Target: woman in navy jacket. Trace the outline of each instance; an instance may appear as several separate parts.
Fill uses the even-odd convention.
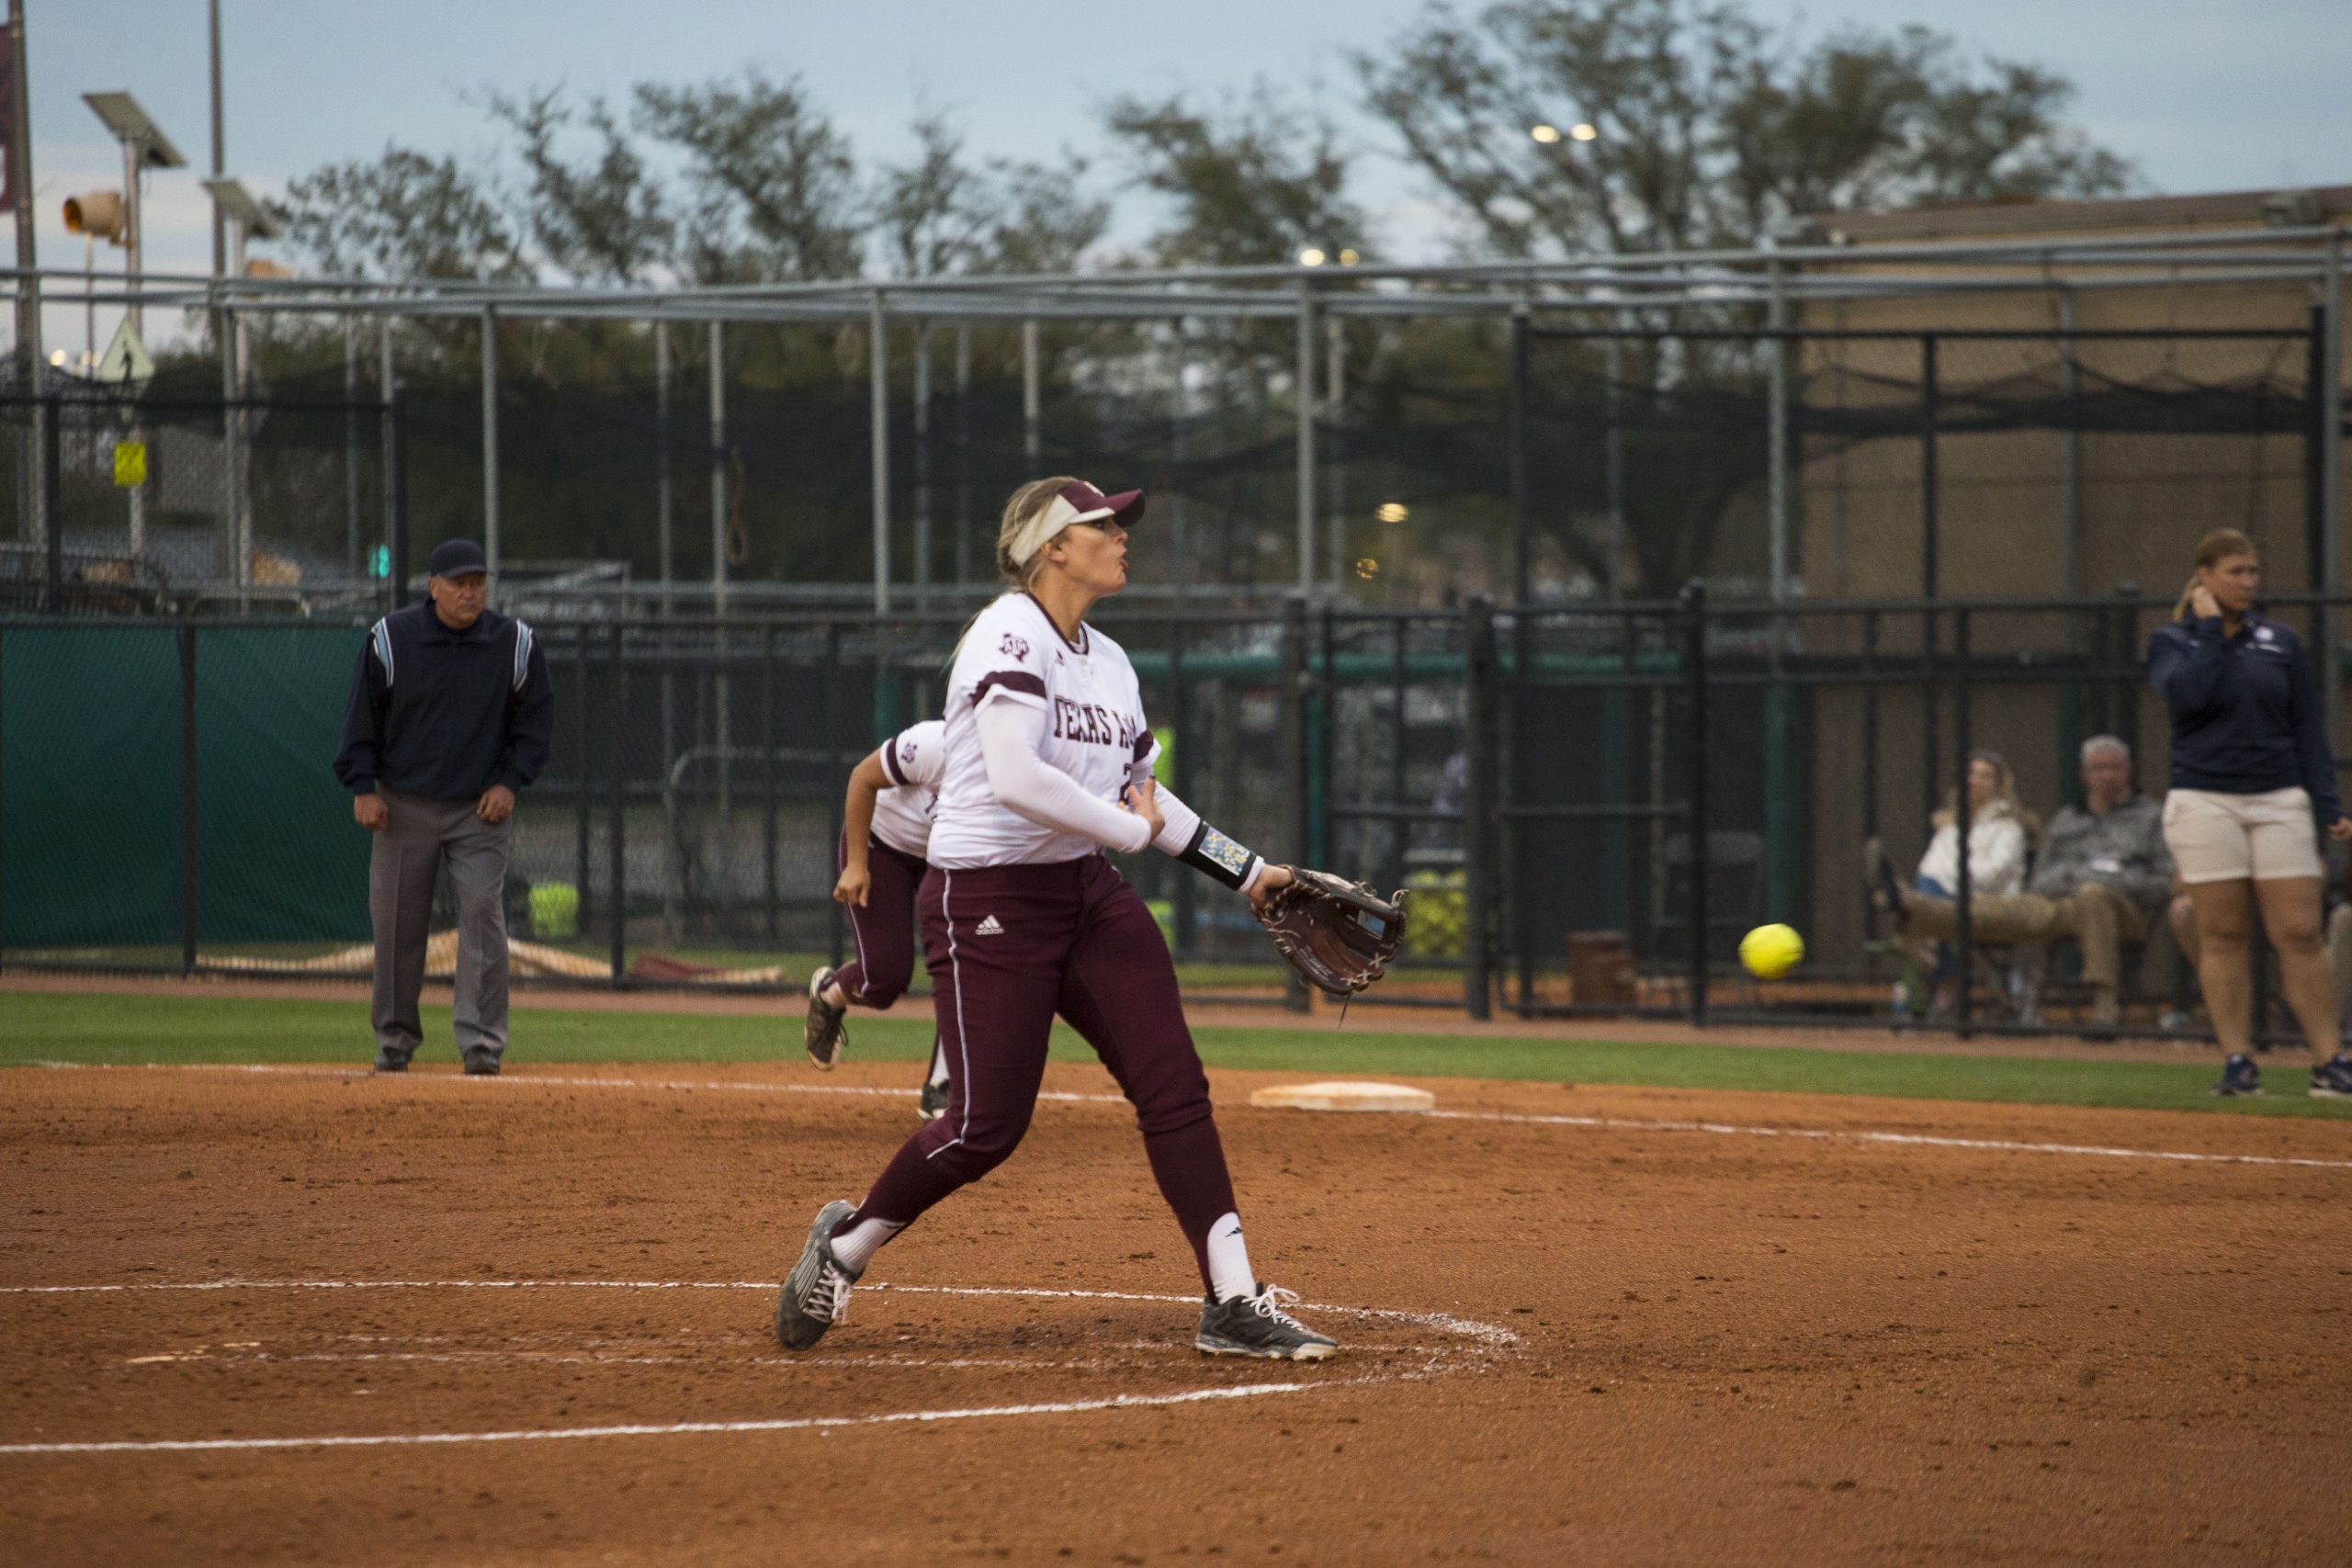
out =
[[[2252,987],[2248,949],[2252,906],[2258,903],[2265,929],[2279,955],[2284,989],[2312,1049],[2311,1095],[2352,1098],[2352,1060],[2338,1049],[2329,970],[2321,940],[2322,876],[2315,826],[2338,840],[2352,840],[2352,823],[2340,806],[2319,682],[2294,630],[2254,608],[2261,574],[2254,546],[2242,533],[2224,529],[2205,536],[2175,621],[2154,631],[2149,646],[2150,682],[2171,718],[2170,786],[2164,810],[2164,833],[2193,906],[2199,934],[2198,970],[2211,1020],[2228,1057],[2216,1094],[2260,1093],[2259,1075],[2249,1054]]]

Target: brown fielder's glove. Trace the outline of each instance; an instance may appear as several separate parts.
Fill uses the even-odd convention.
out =
[[[1386,964],[1395,958],[1406,926],[1401,890],[1393,900],[1380,898],[1367,885],[1353,884],[1326,872],[1291,867],[1293,881],[1272,895],[1255,912],[1283,956],[1306,981],[1334,998],[1345,998],[1366,989],[1384,975]]]

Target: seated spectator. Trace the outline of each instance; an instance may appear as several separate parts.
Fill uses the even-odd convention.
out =
[[[2085,742],[2079,753],[2085,806],[2062,809],[2049,825],[2028,891],[1973,897],[1971,936],[1981,943],[2030,945],[2026,994],[2037,994],[2048,943],[2071,938],[2082,946],[2084,980],[2092,991],[2094,1020],[2104,1026],[2118,1023],[2121,949],[2145,942],[2172,886],[2173,866],[2163,839],[2160,807],[2132,790],[2130,748],[2114,736],[2098,736]],[[1950,938],[1957,935],[1958,908],[1950,898],[1902,892],[1883,870],[1872,873],[1886,907],[1902,911],[1898,926],[1905,936]]]
[[[1968,774],[1970,818],[1967,849],[1973,908],[1981,911],[1984,899],[2018,893],[2023,886],[2038,821],[2017,803],[2013,774],[1998,753],[1982,750],[1972,753]],[[1908,911],[1914,899],[1951,908],[1961,881],[1957,791],[1931,820],[1936,830],[1917,869],[1913,889],[1905,890],[1897,883],[1877,839],[1869,840],[1865,849],[1873,897],[1882,908],[1897,915],[1897,935],[1907,940],[1953,936],[1957,930],[1910,929]],[[1950,1009],[1958,971],[1948,948],[1937,949],[1938,1010]]]

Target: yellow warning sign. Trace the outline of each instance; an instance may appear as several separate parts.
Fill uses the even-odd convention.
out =
[[[141,487],[147,480],[147,446],[142,442],[127,441],[117,443],[113,449],[114,469],[114,483],[118,488]]]

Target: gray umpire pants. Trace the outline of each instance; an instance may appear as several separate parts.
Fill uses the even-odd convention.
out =
[[[454,1000],[456,1043],[461,1052],[481,1049],[498,1057],[506,1044],[509,993],[508,942],[503,899],[512,819],[493,826],[476,818],[474,800],[439,800],[379,788],[390,812],[388,826],[374,837],[368,896],[374,939],[373,1027],[379,1047],[400,1056],[412,1055],[423,1040],[418,1005],[424,972],[436,871],[446,857],[459,908]]]

